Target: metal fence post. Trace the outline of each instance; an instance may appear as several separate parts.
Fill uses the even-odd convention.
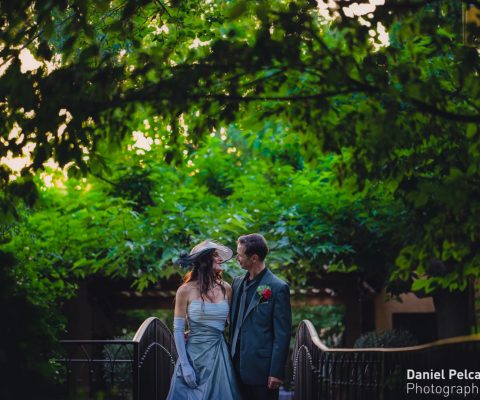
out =
[[[138,342],[134,342],[133,353],[132,371],[133,377],[133,400],[140,400],[140,386],[139,363],[139,344]]]

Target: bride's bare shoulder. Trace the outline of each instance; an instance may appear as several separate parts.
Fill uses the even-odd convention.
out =
[[[230,297],[232,290],[231,286],[228,282],[222,281],[221,284],[225,289],[228,296],[229,297]]]
[[[227,282],[226,281],[222,281],[222,285],[227,289],[231,289],[231,285]]]
[[[178,295],[183,296],[187,296],[191,293],[196,290],[196,285],[192,282],[189,282],[181,284],[177,290],[177,297]]]

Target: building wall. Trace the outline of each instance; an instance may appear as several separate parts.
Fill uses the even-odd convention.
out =
[[[412,293],[404,294],[400,296],[402,303],[390,297],[384,290],[375,297],[375,328],[376,332],[393,329],[393,320],[392,315],[395,313],[434,313],[435,309],[432,297],[429,297],[420,299]]]

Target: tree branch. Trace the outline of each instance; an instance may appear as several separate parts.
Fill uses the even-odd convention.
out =
[[[458,114],[445,110],[440,109],[430,104],[421,101],[416,99],[408,99],[408,101],[415,105],[419,110],[428,112],[430,114],[454,121],[466,123],[480,123],[480,114]]]

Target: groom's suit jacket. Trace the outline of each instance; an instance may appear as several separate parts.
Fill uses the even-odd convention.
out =
[[[268,285],[272,292],[271,297],[266,301],[259,302],[261,296],[255,292],[250,302],[246,307],[243,321],[238,321],[238,301],[241,294],[241,287],[246,275],[235,278],[232,284],[232,299],[230,341],[232,340],[237,324],[240,324],[239,338],[240,346],[236,350],[240,357],[240,369],[239,373],[243,383],[253,385],[266,385],[268,377],[272,376],[280,379],[284,379],[284,368],[288,353],[291,334],[291,316],[290,293],[288,285],[268,269],[259,282],[259,286]]]

